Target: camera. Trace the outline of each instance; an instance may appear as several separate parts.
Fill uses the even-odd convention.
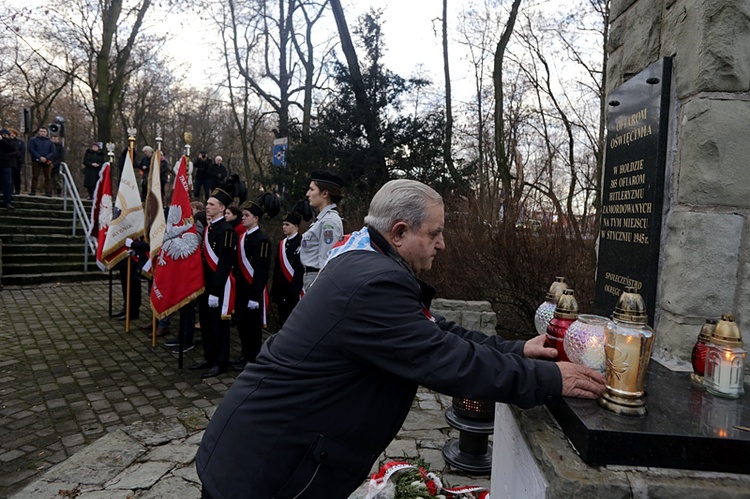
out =
[[[54,122],[47,126],[51,136],[52,135],[57,136],[64,137],[64,125],[65,119],[61,116],[56,116],[53,121]]]

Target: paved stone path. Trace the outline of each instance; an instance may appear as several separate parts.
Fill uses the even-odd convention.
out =
[[[232,373],[202,381],[197,372],[177,369],[177,358],[160,338],[156,348],[151,348],[150,337],[137,329],[148,315],[146,300],[130,334],[124,334],[124,323],[108,318],[108,283],[102,282],[21,287],[7,286],[0,293],[0,497],[101,499],[123,497],[198,498],[200,494],[193,459],[207,420],[235,377]],[[440,452],[444,443],[458,434],[447,426],[442,416],[451,399],[422,389],[397,439],[390,445],[382,459],[423,459],[451,485],[477,484],[489,487],[489,477],[468,477],[445,466]],[[186,354],[185,366],[201,359],[201,346]],[[233,331],[233,353],[239,353],[239,344]],[[115,287],[115,309],[119,309],[119,288]],[[177,317],[171,328],[177,328]]]

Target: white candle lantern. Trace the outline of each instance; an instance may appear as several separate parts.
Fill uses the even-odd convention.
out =
[[[743,341],[738,327],[732,315],[727,314],[718,322],[706,346],[706,362],[704,378],[704,385],[710,394],[727,398],[737,398],[744,393],[744,360],[746,352],[743,348]]]
[[[557,303],[564,290],[569,287],[565,281],[565,277],[556,277],[554,281],[547,292],[545,301],[537,308],[534,318],[535,328],[539,335],[546,334],[548,324],[553,317]]]

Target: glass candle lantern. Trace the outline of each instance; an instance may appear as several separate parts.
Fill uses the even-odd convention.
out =
[[[571,362],[586,366],[603,374],[605,370],[605,329],[608,319],[602,316],[587,314],[581,314],[576,321],[571,324],[566,333],[563,341],[565,354]]]
[[[743,348],[743,341],[738,327],[732,315],[727,314],[718,322],[706,346],[706,355],[704,381],[704,385],[711,394],[727,398],[738,398],[744,391],[744,360],[746,352]]]
[[[701,329],[697,340],[692,351],[691,360],[693,371],[692,379],[702,382],[705,369],[706,349],[706,345],[710,338],[717,323],[716,319],[707,319]]]
[[[546,333],[547,327],[554,314],[557,303],[564,290],[569,287],[565,281],[565,277],[558,276],[551,285],[546,295],[546,299],[538,308],[535,313],[534,320],[535,328],[538,334],[542,335]]]
[[[578,305],[572,289],[565,289],[556,306],[553,317],[548,324],[546,333],[545,346],[555,348],[558,352],[557,361],[567,361],[569,360],[565,352],[564,345],[564,339],[568,329],[575,321],[578,317]]]
[[[599,399],[599,405],[608,410],[617,414],[629,416],[644,416],[646,412],[644,393],[645,379],[654,339],[654,331],[648,324],[644,301],[634,287],[627,287],[617,304],[611,320],[605,326],[605,345],[606,367],[605,371],[606,391]]]

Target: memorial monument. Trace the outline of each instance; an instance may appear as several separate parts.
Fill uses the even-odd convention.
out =
[[[643,296],[656,337],[646,387],[648,414],[636,419],[606,412],[591,401],[570,401],[552,409],[557,421],[544,409],[520,411],[497,404],[492,475],[492,497],[640,497],[750,497],[750,464],[742,457],[750,451],[748,393],[734,401],[716,397],[690,381],[691,353],[704,321],[733,313],[747,345],[750,331],[750,167],[750,3],[745,0],[611,0],[607,76],[608,139],[603,182],[603,207],[594,313],[610,316],[618,297],[627,285],[636,288]],[[719,482],[699,472],[678,470],[726,471]]]

